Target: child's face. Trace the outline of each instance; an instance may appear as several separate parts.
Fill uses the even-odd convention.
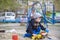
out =
[[[38,26],[41,20],[41,18],[36,18],[35,21],[34,26]]]
[[[36,22],[40,22],[41,21],[41,17],[35,19]]]
[[[36,28],[39,24],[39,22],[35,22],[34,25]]]

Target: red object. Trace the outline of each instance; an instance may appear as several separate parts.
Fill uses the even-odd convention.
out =
[[[12,36],[12,40],[18,40],[18,35],[17,34],[13,34]]]
[[[41,32],[41,34],[42,34],[46,32]]]

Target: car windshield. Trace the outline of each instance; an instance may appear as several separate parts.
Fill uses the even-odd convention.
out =
[[[7,16],[13,16],[15,15],[11,13],[7,13]]]

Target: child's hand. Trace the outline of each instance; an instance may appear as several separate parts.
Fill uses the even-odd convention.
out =
[[[48,34],[46,32],[42,32],[42,33],[40,34],[44,36]]]
[[[32,34],[34,36],[38,36],[36,34]]]

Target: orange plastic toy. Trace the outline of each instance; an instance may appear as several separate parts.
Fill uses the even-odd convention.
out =
[[[13,34],[12,36],[12,40],[18,40],[18,35],[17,34]]]

